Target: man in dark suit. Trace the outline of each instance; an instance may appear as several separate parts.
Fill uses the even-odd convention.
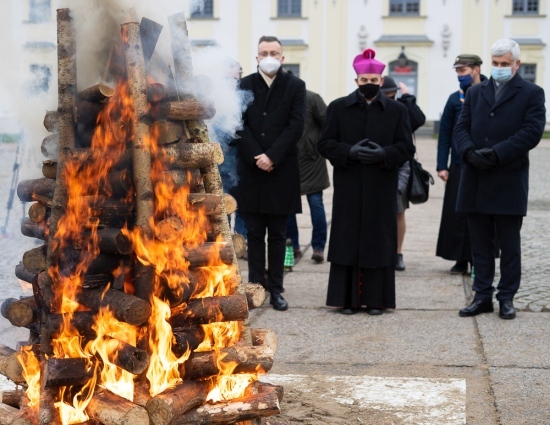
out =
[[[463,160],[457,203],[457,211],[467,213],[475,277],[473,287],[476,293],[473,302],[459,311],[459,316],[466,317],[493,311],[492,295],[495,270],[494,248],[494,233],[496,228],[501,250],[500,272],[501,276],[498,286],[499,316],[504,319],[513,319],[517,315],[512,301],[520,285],[521,265],[520,231],[523,218],[527,213],[529,159],[528,152],[539,144],[545,125],[545,99],[543,89],[522,79],[517,72],[520,65],[520,49],[518,43],[510,39],[500,39],[491,47],[492,65],[490,79],[469,88],[459,120],[454,131],[454,141],[457,152]]]
[[[274,309],[283,311],[289,307],[282,295],[286,234],[286,222],[289,214],[301,212],[300,183],[297,143],[303,133],[306,104],[305,82],[283,71],[281,65],[284,61],[282,46],[277,37],[260,37],[258,48],[258,71],[241,79],[241,89],[251,91],[255,97],[243,115],[243,129],[237,132],[238,162],[239,181],[235,195],[248,230],[248,251],[249,281],[264,284],[271,292],[271,303]],[[268,265],[267,282],[264,281],[266,245],[265,241],[266,229],[268,236]]]

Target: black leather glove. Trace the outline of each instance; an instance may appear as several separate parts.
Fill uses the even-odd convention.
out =
[[[383,162],[385,158],[385,150],[379,145],[374,142],[369,141],[367,145],[367,150],[359,152],[359,160],[364,164],[373,164]]]
[[[481,148],[483,149],[478,149],[476,152],[484,157],[494,164],[494,166],[497,166],[499,162],[498,156],[497,155],[493,148]]]
[[[467,154],[466,159],[468,163],[478,170],[483,171],[488,171],[495,167],[497,164],[486,158],[480,151],[486,150],[484,149],[477,150],[471,149]]]
[[[360,141],[351,147],[348,157],[352,160],[358,160],[359,158],[359,153],[367,149],[366,145],[369,141],[369,139],[368,138]]]

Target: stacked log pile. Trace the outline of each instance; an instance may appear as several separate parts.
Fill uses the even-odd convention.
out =
[[[248,327],[249,310],[261,306],[266,293],[260,285],[242,283],[237,261],[246,249],[242,237],[230,233],[227,215],[236,210],[235,200],[223,192],[218,166],[224,159],[218,144],[210,142],[205,121],[215,114],[213,107],[195,97],[190,82],[193,74],[185,20],[181,14],[169,18],[175,69],[174,86],[152,83],[146,69],[163,26],[147,19],[122,24],[121,39],[113,48],[107,72],[124,80],[132,103],[131,116],[124,119],[110,109],[120,89],[101,83],[77,93],[74,32],[68,8],[58,12],[59,110],[47,112],[43,125],[52,134],[43,140],[43,178],[19,182],[17,193],[22,202],[31,202],[29,217],[21,223],[22,234],[44,241],[43,245],[26,252],[14,271],[18,279],[32,284],[34,296],[5,300],[0,313],[15,326],[29,328],[29,338],[16,349],[0,345],[0,373],[24,387],[31,387],[30,378],[39,378],[39,408],[29,406],[31,396],[21,391],[4,393],[0,406],[0,424],[68,424],[57,405],[80,392],[89,396],[84,410],[89,424],[256,424],[261,417],[277,414],[283,389],[253,380],[238,398],[213,402],[207,398],[221,375],[257,374],[271,370],[277,342],[273,331]],[[206,218],[206,237],[184,249],[183,266],[159,273],[159,265],[145,259],[138,243],[173,244],[189,224],[175,215],[158,216],[158,182],[177,190],[186,186],[186,209]],[[178,381],[152,397],[147,379],[152,359],[150,340],[156,333],[154,313],[157,298],[168,304],[172,354],[178,358]],[[75,213],[71,170],[89,169],[110,152],[99,152],[94,138],[103,131],[99,117],[105,113],[111,117],[118,154],[106,170],[98,171],[93,193],[79,193],[79,202],[86,207]],[[100,339],[112,349],[107,359],[94,353],[86,356],[59,355],[59,340],[69,330],[76,335],[81,346]],[[134,376],[133,398],[94,383],[106,362]],[[230,345],[196,349],[208,339],[208,325],[237,321],[240,337]],[[114,320],[133,327],[137,334],[134,343],[99,329],[96,320],[108,308]],[[211,275],[204,268],[226,266],[222,295],[209,293]],[[78,218],[78,232],[66,236],[62,231],[71,213]],[[30,357],[38,359],[40,375],[29,376]],[[67,312],[67,297],[73,309]],[[154,173],[161,163],[163,171]]]

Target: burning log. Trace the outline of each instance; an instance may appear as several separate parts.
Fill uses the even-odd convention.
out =
[[[79,124],[79,125],[82,130],[87,129],[92,129],[96,126],[98,115],[105,109],[105,104],[101,103],[97,103],[92,101],[80,101],[76,102],[73,110],[73,114],[74,122]],[[114,89],[113,92],[114,95]]]
[[[225,370],[229,369],[234,365],[233,374],[246,373],[257,373],[261,371],[266,373],[272,368],[274,355],[271,349],[261,346],[236,346],[221,349],[219,352],[214,351],[206,352],[193,352],[187,361],[180,366],[180,375],[186,379],[194,379],[202,377],[215,376],[220,373],[220,369],[217,365],[222,364]]]
[[[116,171],[109,173],[108,178],[109,183],[111,192],[113,196],[121,198],[125,197],[128,193],[133,187],[132,177],[128,170],[123,170],[121,171]]]
[[[91,419],[105,425],[150,425],[149,416],[146,410],[142,407],[127,400],[105,389],[97,387],[86,410]]]
[[[222,214],[222,203],[225,203],[226,214],[230,214],[236,210],[236,200],[232,196],[227,194],[223,195],[219,195],[207,193],[190,193],[188,196],[188,202],[192,205],[198,208],[203,208],[205,214],[209,216]]]
[[[196,120],[203,120],[212,119],[215,115],[215,108],[213,104],[208,104],[195,99],[185,99],[187,100],[161,103],[154,106],[152,110],[152,114],[156,121],[157,120],[170,119],[179,121]]]
[[[243,285],[244,291],[246,296],[249,309],[253,309],[261,307],[266,297],[266,293],[265,289],[262,285],[254,283],[247,283]]]
[[[169,320],[173,328],[184,327],[186,323],[191,323],[204,324],[216,322],[237,321],[246,319],[248,315],[247,301],[245,295],[232,295],[224,297],[209,297],[193,299],[187,305],[183,304],[171,309],[171,316]]]
[[[157,136],[157,145],[163,145],[179,141],[183,136],[183,126],[181,122],[167,121],[155,121],[150,128],[151,133]]]
[[[162,393],[157,395],[148,401],[146,407],[153,425],[166,425],[170,424],[180,416],[191,409],[200,405],[205,402],[211,386],[210,381],[185,381],[171,389],[167,390]]]
[[[20,412],[19,408],[16,408],[3,402],[0,405],[0,425],[10,425],[14,423],[14,421],[21,412]]]
[[[9,320],[12,325],[19,327],[24,327],[33,322],[36,322],[39,318],[39,309],[33,296],[19,299],[11,298],[6,299],[2,304],[1,311],[2,316]]]
[[[57,163],[51,160],[44,160],[42,166],[42,172],[44,177],[51,179],[55,179],[57,174]]]
[[[154,197],[153,186],[150,176],[151,170],[151,148],[149,138],[149,124],[146,120],[148,113],[148,104],[146,92],[146,80],[145,63],[139,25],[133,21],[122,25],[122,29],[126,61],[126,67],[129,86],[129,92],[133,102],[132,125],[134,130],[133,149],[133,178],[136,194],[136,215],[135,226],[139,228],[144,238],[151,239],[153,235],[149,221],[154,217],[154,208],[153,201]],[[154,269],[150,266],[146,266],[138,261],[136,265],[135,282],[136,296],[145,300],[149,300],[153,291]]]
[[[269,329],[257,329],[251,328],[252,341],[254,346],[263,346],[266,352],[271,352],[274,356],[278,347],[278,340],[276,336],[275,332]]]
[[[261,393],[275,393],[280,403],[283,399],[284,395],[284,390],[282,386],[269,384],[270,383],[258,382],[258,392]]]
[[[118,229],[108,228],[104,228],[97,231],[99,238],[98,244],[101,251],[103,252],[119,254],[123,255],[127,255],[133,252],[132,242],[130,240],[127,235],[124,234],[122,230]]]
[[[135,296],[127,294],[119,290],[111,289],[105,291],[101,288],[97,289],[84,290],[77,295],[77,301],[81,304],[97,312],[102,307],[109,307],[112,311],[115,317],[119,320],[129,324],[139,326],[146,322],[152,312],[150,304],[146,301]]]
[[[1,403],[15,408],[20,410],[22,399],[24,395],[24,391],[18,389],[15,390],[6,390],[1,393]]]
[[[149,365],[150,357],[148,353],[144,350],[140,349],[122,341],[113,338],[109,338],[110,341],[116,341],[117,346],[110,350],[112,354],[109,359],[113,363],[125,370],[135,375],[139,375],[145,371]]]
[[[44,126],[47,131],[51,133],[55,133],[58,132],[58,115],[57,111],[47,111],[43,122]]]
[[[173,329],[174,341],[172,345],[172,350],[176,356],[180,357],[186,352],[195,350],[202,342],[204,340],[205,334],[203,327],[200,325],[189,325],[185,327]]]
[[[18,185],[17,190],[17,194],[19,198],[22,202],[30,202],[34,200],[33,195],[35,194],[51,198],[53,197],[56,183],[56,180],[45,178],[39,178],[41,179],[22,180]]]
[[[59,155],[59,136],[58,132],[53,134],[49,135],[44,138],[41,144],[41,151],[44,156],[45,157],[51,160],[57,159]]]
[[[33,204],[32,204],[28,212],[29,217],[32,222],[37,223],[43,222],[46,218],[48,214],[48,209],[45,204],[38,202]]]
[[[48,245],[43,245],[39,247],[34,248],[24,253],[22,262],[24,267],[31,273],[39,273],[46,269],[46,260]]]
[[[167,97],[167,91],[163,84],[157,83],[147,84],[147,96],[148,100],[152,103],[157,103],[163,100]]]
[[[177,417],[172,421],[171,425],[200,425],[223,424],[235,423],[257,418],[275,415],[280,413],[279,401],[275,392],[266,392],[247,396],[229,401],[212,404],[205,404]]]
[[[45,388],[57,388],[63,386],[83,386],[93,377],[95,370],[93,362],[87,358],[51,358],[46,361],[43,369],[44,373],[43,381]]]
[[[79,99],[84,101],[95,102],[101,102],[107,99],[112,97],[115,93],[115,89],[112,88],[102,83],[96,85],[81,91],[78,94]]]
[[[161,151],[162,159],[170,166],[178,169],[199,168],[203,168],[213,163],[220,164],[223,162],[223,153],[219,144],[204,144],[190,143],[180,140],[179,142],[163,146]]]
[[[18,385],[27,383],[23,377],[23,370],[22,366],[17,358],[18,352],[9,347],[0,344],[0,373]]]
[[[42,240],[47,239],[47,234],[49,231],[48,225],[45,221],[39,222],[34,222],[29,218],[25,218],[21,223],[21,233],[25,236],[35,238]]]
[[[219,251],[219,256],[222,262],[231,266],[234,254],[232,246],[228,245],[222,245],[216,242],[207,242],[200,247],[188,250],[184,257],[189,263],[189,267],[201,267],[209,265],[211,254],[215,245],[220,246]]]
[[[88,341],[96,339],[97,335],[95,330],[92,328],[95,322],[95,312],[87,311],[82,312],[78,311],[70,316],[70,325],[75,328],[84,341]],[[65,325],[65,321],[64,314],[50,314],[47,318],[46,322],[44,326],[47,328],[48,334],[55,338],[59,336]]]

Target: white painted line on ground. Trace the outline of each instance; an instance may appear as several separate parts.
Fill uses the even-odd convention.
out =
[[[302,375],[281,375],[269,374],[259,378],[262,382],[291,387],[303,392],[309,392],[308,388],[316,388],[316,392],[325,383],[327,390],[321,397],[327,399],[331,399],[341,404],[357,404],[362,408],[375,409],[395,416],[401,419],[403,424],[426,425],[462,425],[466,423],[466,381],[461,379],[398,378],[394,377]]]

